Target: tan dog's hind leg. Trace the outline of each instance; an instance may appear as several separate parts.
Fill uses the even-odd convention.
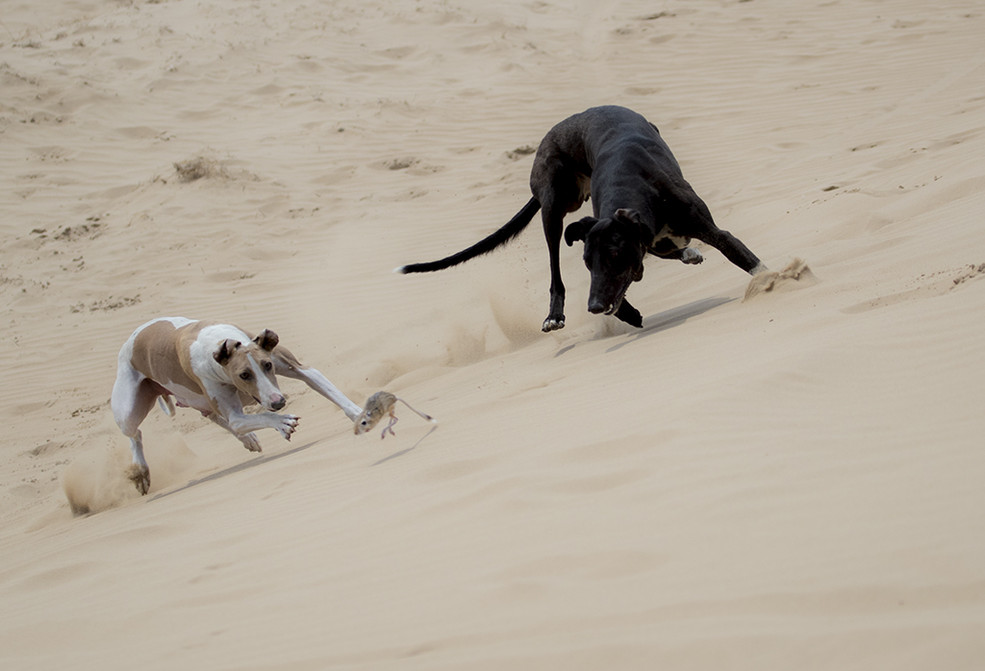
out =
[[[149,381],[140,379],[139,374],[131,368],[121,367],[112,393],[111,402],[115,420],[122,433],[130,439],[132,458],[132,464],[129,470],[129,478],[143,496],[148,493],[150,485],[150,473],[143,452],[142,436],[139,426],[153,406],[158,394]]]

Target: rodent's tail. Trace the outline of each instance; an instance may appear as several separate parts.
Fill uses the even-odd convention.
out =
[[[440,270],[459,264],[492,251],[506,243],[525,229],[540,208],[540,202],[533,196],[522,209],[508,222],[504,226],[468,248],[445,258],[431,262],[411,264],[399,267],[394,271],[401,274],[428,272]]]
[[[413,407],[402,398],[396,397],[396,401],[397,400],[401,402],[414,412],[424,419],[434,424],[437,424],[437,420],[429,414],[420,411]]]

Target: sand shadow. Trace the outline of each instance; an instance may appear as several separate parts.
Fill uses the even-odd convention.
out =
[[[263,465],[288,456],[296,454],[311,447],[320,441],[313,441],[279,453],[261,456],[212,473],[189,482],[172,490],[161,492],[149,497],[148,501],[154,501],[189,489],[196,486]]]
[[[645,318],[642,330],[636,332],[633,337],[610,347],[606,352],[610,353],[637,342],[641,339],[680,325],[691,318],[705,313],[737,299],[722,296],[698,300]]]
[[[426,438],[437,429],[437,424],[434,424],[427,433],[426,433],[420,438],[410,447],[391,454],[373,463],[372,466],[377,466],[389,461],[405,455],[413,450]]]
[[[691,318],[709,311],[737,299],[728,297],[716,297],[703,299],[645,318],[642,329],[633,331],[623,334],[601,334],[591,339],[599,340],[626,335],[633,336],[629,339],[613,346],[605,351],[613,352],[640,339],[679,325]],[[574,342],[559,349],[553,356],[557,358],[565,354],[578,346],[581,342]]]

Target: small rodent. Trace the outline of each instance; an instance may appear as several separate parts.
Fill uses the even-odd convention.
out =
[[[391,418],[381,433],[381,440],[389,433],[395,435],[392,427],[398,420],[393,409],[398,400],[426,420],[436,424],[435,419],[429,415],[418,411],[404,400],[387,391],[379,391],[370,396],[367,400],[363,410],[357,417],[354,424],[354,434],[360,435],[371,430],[386,414]]]

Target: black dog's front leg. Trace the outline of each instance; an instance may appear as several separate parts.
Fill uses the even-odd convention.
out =
[[[565,326],[565,316],[563,312],[564,299],[565,295],[563,284],[560,285],[560,291],[558,291],[558,287],[552,283],[550,294],[551,297],[549,314],[543,323],[542,328],[543,333],[561,329]]]
[[[616,312],[614,314],[615,317],[635,327],[642,328],[642,314],[624,298]]]

